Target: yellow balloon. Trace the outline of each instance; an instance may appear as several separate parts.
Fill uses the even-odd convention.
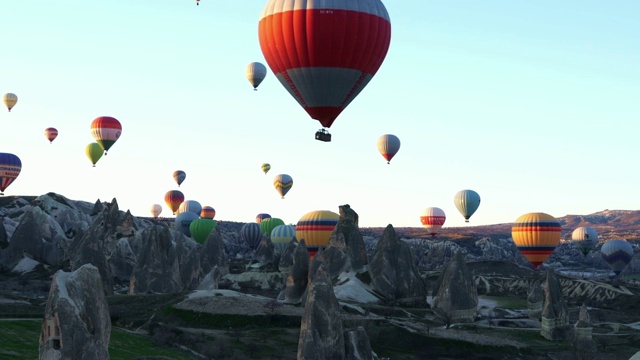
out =
[[[307,213],[300,218],[296,226],[296,239],[299,241],[304,239],[311,259],[314,257],[316,252],[322,247],[326,247],[333,231],[339,220],[339,214],[326,210],[319,210]]]
[[[512,238],[519,250],[530,263],[536,268],[548,258],[560,242],[561,234],[561,225],[554,217],[548,214],[538,212],[525,214],[516,219],[512,226]]]

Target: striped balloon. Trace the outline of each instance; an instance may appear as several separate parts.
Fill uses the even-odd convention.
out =
[[[261,169],[264,173],[266,175],[267,173],[271,168],[270,164],[268,163],[264,163],[261,165]]]
[[[577,227],[572,233],[572,243],[586,256],[592,248],[597,244],[598,240],[598,233],[594,228],[590,227]]]
[[[280,254],[284,253],[285,249],[291,241],[296,235],[296,230],[295,226],[289,225],[277,225],[271,232],[271,240],[277,250]]]
[[[298,241],[304,239],[311,259],[315,256],[316,252],[322,247],[326,247],[330,239],[332,233],[339,220],[339,214],[326,210],[320,210],[307,213],[300,218],[296,227],[296,237]]]
[[[371,80],[381,65],[388,51],[391,35],[391,26],[388,13],[381,0],[328,0],[318,1],[296,0],[269,0],[262,11],[258,27],[260,47],[268,65],[281,83],[313,119],[317,120],[325,127],[329,128],[337,117]]]
[[[106,116],[102,116],[93,120],[91,127],[91,131],[92,135],[96,141],[107,154],[107,152],[119,138],[122,132],[122,127],[119,121],[112,117]]]
[[[256,92],[257,88],[267,75],[267,69],[262,63],[258,62],[253,62],[248,64],[245,70],[245,74],[247,78],[253,87]]]
[[[265,235],[265,233],[270,235],[274,228],[280,225],[284,225],[284,221],[282,219],[276,218],[268,218],[266,219],[265,219],[259,224],[261,233]]]
[[[210,206],[203,206],[201,211],[200,213],[200,217],[203,219],[214,219],[216,214],[216,213],[215,209]]]
[[[512,237],[515,244],[519,250],[530,263],[536,268],[548,258],[560,242],[561,232],[561,225],[554,217],[545,213],[538,212],[525,214],[516,219],[512,226]]]
[[[264,213],[259,213],[256,217],[256,223],[260,224],[264,219],[271,218],[271,215]]]
[[[439,208],[435,207],[429,207],[425,209],[420,217],[421,222],[423,226],[429,233],[434,238],[442,227],[446,220],[446,216],[443,210]]]
[[[293,180],[292,179],[289,175],[285,174],[278,174],[274,179],[273,183],[276,190],[281,196],[282,199],[284,199],[286,195],[291,188],[293,184]]]
[[[17,178],[21,171],[22,164],[20,159],[16,155],[9,153],[0,153],[0,195],[4,195],[5,189]]]
[[[178,188],[181,184],[186,178],[186,174],[184,171],[180,170],[175,170],[172,175],[174,179],[178,186]]]
[[[3,96],[3,102],[7,108],[9,112],[10,112],[12,108],[17,104],[18,98],[16,94],[10,93],[5,93]]]
[[[247,223],[241,227],[240,234],[241,238],[244,242],[248,244],[251,249],[256,249],[261,241],[262,235],[259,224],[255,223]]]
[[[165,202],[167,205],[172,211],[174,215],[175,215],[179,208],[179,207],[185,199],[184,195],[181,191],[175,190],[171,190],[166,193],[164,198]]]
[[[390,134],[386,134],[379,137],[377,141],[377,147],[382,156],[387,160],[387,164],[390,164],[390,160],[394,157],[399,150],[400,146],[400,141],[398,137],[394,135]]]
[[[616,275],[619,275],[622,270],[629,264],[634,254],[633,246],[628,242],[624,240],[609,240],[602,245],[601,250],[602,257],[609,265]]]
[[[49,140],[51,144],[52,142],[58,135],[58,131],[56,128],[50,127],[45,129],[44,134],[48,141]]]

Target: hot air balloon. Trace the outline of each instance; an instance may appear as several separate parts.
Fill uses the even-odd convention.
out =
[[[420,217],[421,222],[424,228],[428,230],[429,234],[433,237],[436,235],[446,221],[446,216],[443,210],[439,208],[435,207],[429,207],[425,209]]]
[[[266,163],[263,163],[261,166],[261,168],[265,175],[267,174],[271,167],[270,164]]]
[[[108,151],[119,138],[122,132],[122,127],[119,121],[112,117],[106,116],[102,116],[93,120],[91,127],[91,132],[98,145],[99,143],[106,155]]]
[[[56,128],[50,127],[48,128],[46,128],[44,132],[45,137],[52,143],[53,139],[54,141],[58,135],[58,132]]]
[[[473,215],[478,208],[480,204],[480,197],[478,193],[472,190],[462,190],[456,193],[454,197],[454,203],[459,212],[462,214],[465,219],[465,222],[469,223],[469,218]]]
[[[572,243],[584,254],[582,255],[587,255],[593,247],[597,244],[598,240],[598,233],[594,228],[590,227],[577,227],[572,233]]]
[[[183,193],[177,190],[171,190],[166,193],[164,198],[167,205],[172,211],[174,215],[175,215],[185,198]]]
[[[267,69],[262,63],[258,62],[253,62],[248,64],[245,70],[245,74],[247,78],[253,87],[256,92],[257,88],[262,81],[263,81],[267,74]]]
[[[200,215],[200,217],[204,219],[214,219],[216,214],[215,209],[210,206],[203,206]]]
[[[261,49],[268,65],[281,83],[312,118],[317,120],[326,128],[330,127],[338,116],[363,89],[379,69],[388,51],[391,35],[391,26],[388,13],[381,0],[357,0],[293,1],[269,0],[263,10],[259,22],[259,40]],[[317,140],[330,141],[330,137],[316,135]]]
[[[180,205],[178,209],[178,213],[186,212],[189,211],[194,213],[198,215],[199,216],[202,210],[202,206],[201,205],[198,201],[192,200],[184,200]]]
[[[628,242],[624,240],[609,240],[603,244],[600,250],[603,258],[609,265],[616,275],[619,275],[632,259],[634,252],[632,245]]]
[[[316,210],[307,213],[300,218],[296,226],[296,237],[298,241],[304,240],[311,258],[312,260],[318,250],[327,246],[331,235],[340,218],[339,214],[326,210]]]
[[[199,215],[192,212],[186,211],[188,212],[183,212],[177,215],[175,219],[176,228],[182,232],[185,236],[191,237],[190,228],[191,223],[195,220],[199,219]]]
[[[95,142],[88,144],[85,148],[85,153],[88,158],[89,158],[93,165],[94,168],[96,166],[95,165],[98,161],[103,155],[104,154],[104,150],[102,148],[97,142]]]
[[[12,93],[5,93],[3,96],[3,102],[8,109],[9,113],[16,104],[18,100],[18,96]]]
[[[264,219],[271,218],[271,215],[264,213],[259,213],[256,217],[256,223],[260,224]]]
[[[528,213],[523,215],[516,219],[512,226],[512,237],[515,244],[524,257],[536,268],[548,258],[560,242],[561,232],[561,225],[554,217],[545,213],[537,212],[535,213]]]
[[[193,239],[200,244],[203,244],[215,228],[217,224],[216,220],[208,219],[196,219],[191,222],[189,227],[189,231]]]
[[[186,174],[184,171],[180,170],[177,170],[173,172],[173,177],[176,183],[180,186],[182,182],[186,179]]]
[[[262,237],[262,233],[260,229],[260,225],[257,223],[246,223],[241,227],[240,234],[241,238],[248,244],[251,249],[256,249],[260,242]]]
[[[377,141],[377,147],[382,156],[387,160],[387,164],[390,164],[390,160],[395,156],[398,151],[400,147],[400,142],[399,138],[394,135],[390,134],[386,134],[379,137]]]
[[[267,218],[269,219],[265,219],[259,224],[260,226],[260,230],[262,234],[271,234],[272,230],[276,227],[280,225],[284,225],[284,221],[282,219],[278,218]]]
[[[292,179],[289,175],[285,174],[280,174],[276,176],[275,177],[273,183],[275,188],[279,194],[280,194],[282,199],[284,199],[286,195],[291,188],[293,183]]]
[[[150,211],[154,219],[157,219],[159,215],[162,211],[162,206],[158,204],[154,204],[150,206]]]
[[[284,225],[279,225],[272,229],[271,234],[270,233],[272,243],[273,243],[276,249],[280,254],[284,253],[287,246],[296,235],[296,230],[295,226],[282,224]]]
[[[17,178],[21,171],[21,161],[16,155],[9,153],[0,153],[0,195],[4,195],[5,189]]]

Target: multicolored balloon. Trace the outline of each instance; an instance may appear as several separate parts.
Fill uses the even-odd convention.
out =
[[[184,171],[180,170],[177,170],[173,172],[173,177],[178,186],[180,186],[182,182],[186,179],[186,174]]]
[[[536,268],[548,258],[560,242],[561,234],[561,226],[558,220],[549,214],[538,212],[533,213],[528,213],[521,216],[512,224],[512,237],[515,244],[524,257]]]
[[[280,254],[284,253],[286,248],[291,241],[296,235],[296,227],[292,225],[277,225],[271,232],[271,240],[274,245],[276,249]]]
[[[216,212],[214,208],[210,206],[203,206],[200,215],[200,217],[204,219],[214,219],[216,214]]]
[[[371,80],[383,62],[389,48],[391,35],[391,26],[388,13],[381,0],[353,0],[295,1],[269,0],[263,10],[259,22],[259,40],[261,49],[268,65],[281,83],[312,118],[318,120],[324,127],[329,128],[338,116]]]
[[[259,223],[247,223],[241,227],[240,233],[241,239],[247,243],[251,249],[256,249],[260,243],[262,236],[262,234]]]
[[[270,164],[268,163],[264,163],[261,165],[261,169],[264,173],[266,175],[271,168]]]
[[[0,153],[0,195],[4,195],[5,189],[17,178],[21,171],[22,166],[21,161],[18,156],[10,153]]]
[[[265,219],[259,224],[261,233],[265,235],[265,233],[270,235],[274,228],[275,228],[280,225],[284,225],[284,221],[282,219],[278,218],[267,218],[269,219]]]
[[[274,179],[273,183],[276,190],[281,196],[282,199],[284,199],[286,195],[291,188],[293,184],[293,180],[292,179],[289,175],[285,174],[278,174]]]
[[[184,195],[181,191],[175,190],[171,190],[166,193],[164,198],[165,202],[167,205],[172,211],[174,215],[175,215],[178,210],[180,206],[184,201],[185,199]]]
[[[399,150],[400,146],[400,141],[398,137],[394,135],[390,134],[386,134],[379,137],[377,141],[377,147],[382,156],[387,160],[387,164],[390,164],[390,160],[394,157]]]
[[[463,216],[465,218],[465,222],[469,223],[469,218],[473,215],[478,208],[480,204],[480,197],[478,193],[472,190],[462,190],[456,193],[454,197],[454,204],[458,210]]]
[[[85,148],[85,153],[93,165],[94,168],[99,159],[103,156],[104,152],[103,148],[96,142],[95,142],[88,144]]]
[[[192,212],[187,211],[179,214],[176,216],[175,221],[176,228],[182,232],[185,236],[191,237],[190,226],[193,221],[200,219],[198,215]]]
[[[187,212],[187,211],[192,212],[200,216],[201,210],[202,212],[202,207],[200,203],[198,201],[192,200],[184,200],[180,205],[178,209],[178,213]]]
[[[429,234],[433,237],[437,236],[436,235],[442,227],[446,220],[446,216],[443,210],[437,207],[429,207],[425,209],[420,217],[421,222],[424,228],[428,230]]]
[[[311,258],[312,260],[321,247],[326,247],[330,239],[332,233],[339,220],[340,215],[331,211],[325,210],[319,210],[306,213],[300,218],[296,226],[296,237],[298,241],[304,240]]]
[[[112,117],[106,116],[102,116],[93,120],[91,127],[91,132],[98,145],[99,143],[106,155],[108,151],[119,138],[122,132],[122,127],[119,121]]]
[[[256,223],[259,224],[265,219],[271,218],[271,215],[264,213],[259,213],[256,217]]]
[[[245,74],[247,78],[253,87],[256,92],[257,88],[267,75],[267,69],[262,63],[258,62],[253,62],[248,64],[245,70]]]
[[[154,219],[157,219],[160,214],[162,211],[162,206],[158,204],[152,204],[150,208],[150,211]]]
[[[56,128],[50,127],[48,128],[46,128],[44,132],[45,137],[52,143],[53,139],[54,141],[58,135],[58,131]]]
[[[572,233],[572,243],[581,251],[583,255],[587,255],[595,245],[598,241],[598,233],[594,228],[590,227],[577,227]]]
[[[193,239],[199,244],[203,244],[210,235],[217,225],[217,221],[210,219],[204,219],[196,219],[192,221],[189,227],[189,231]]]
[[[5,93],[3,96],[3,102],[6,107],[7,106],[9,113],[16,104],[18,100],[18,96],[12,93]]]
[[[629,242],[619,239],[614,240],[609,240],[603,244],[600,250],[603,258],[608,264],[615,274],[619,275],[629,263],[634,255],[634,251],[632,246]]]

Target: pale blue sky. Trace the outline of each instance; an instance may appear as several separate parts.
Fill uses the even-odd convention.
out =
[[[167,190],[180,189],[188,199],[216,208],[218,220],[251,221],[262,211],[294,224],[306,212],[319,209],[338,211],[338,206],[347,203],[360,214],[360,226],[421,226],[419,217],[424,207],[441,207],[448,217],[444,227],[467,225],[452,203],[455,192],[468,188],[477,191],[483,200],[470,225],[512,222],[525,212],[542,211],[558,217],[568,214],[586,214],[607,209],[639,209],[637,137],[640,114],[640,1],[448,1],[384,1],[393,23],[390,51],[376,76],[333,124],[331,144],[312,139],[320,124],[310,118],[270,72],[255,93],[243,73],[248,62],[264,61],[257,38],[258,17],[266,1],[232,0],[202,0],[200,6],[188,0],[31,0],[0,2],[0,33],[4,34],[0,55],[0,93],[13,92],[20,98],[13,112],[0,111],[0,151],[19,155],[24,169],[5,195],[39,195],[53,190],[72,199],[89,201],[118,199],[121,209],[146,217],[153,202],[163,205],[163,216],[171,215],[162,198]],[[83,149],[91,141],[90,122],[103,114],[121,120],[123,135],[93,169]],[[388,132],[401,138],[401,149],[389,166],[376,149],[377,137]],[[295,182],[283,201],[272,186],[274,175],[288,173]],[[42,133],[49,125],[58,128],[60,135],[51,146]],[[171,175],[180,168],[188,175],[179,189]],[[266,176],[259,170],[264,161],[273,166]]]

